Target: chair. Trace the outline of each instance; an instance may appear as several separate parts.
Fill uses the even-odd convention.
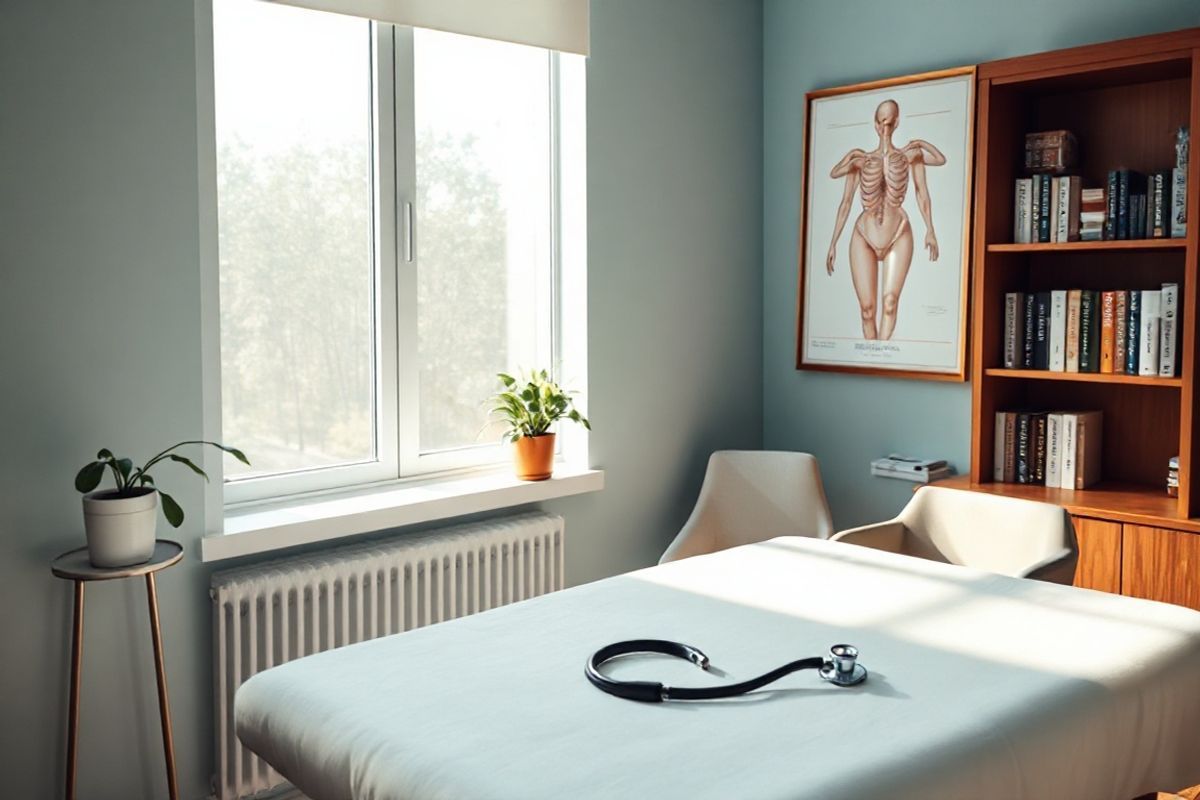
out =
[[[896,519],[840,532],[831,539],[901,554],[975,568],[1000,574],[1071,585],[1074,579],[1078,550],[1073,524],[1065,509],[1046,503],[1004,497],[969,491],[930,486],[920,488]]]
[[[660,559],[660,564],[760,541],[782,535],[796,535],[827,539],[834,531],[816,459],[807,453],[776,451],[731,451],[715,451],[711,456],[695,508],[686,523]]]

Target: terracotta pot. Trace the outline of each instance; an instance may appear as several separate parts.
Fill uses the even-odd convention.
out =
[[[516,477],[523,480],[535,481],[549,479],[552,475],[555,452],[555,434],[551,433],[533,437],[521,437],[513,442],[513,454]]]

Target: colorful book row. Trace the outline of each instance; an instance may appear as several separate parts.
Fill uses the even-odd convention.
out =
[[[1005,411],[996,413],[995,424],[993,479],[998,482],[1044,485],[1051,488],[1084,489],[1101,480],[1101,462],[1103,415],[1100,411],[1078,412],[1039,412]]]
[[[1004,367],[1012,369],[1029,369],[1068,372],[1122,374],[1171,378],[1176,376],[1178,359],[1179,289],[1176,283],[1166,283],[1158,290],[1102,291],[1074,289],[1024,293],[1016,292],[1005,294]]]

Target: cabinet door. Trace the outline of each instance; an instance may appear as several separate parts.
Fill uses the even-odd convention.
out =
[[[1122,555],[1122,594],[1186,606],[1200,611],[1200,534],[1127,524],[1123,526]]]
[[[1074,586],[1115,593],[1121,593],[1121,569],[1122,527],[1119,523],[1076,516],[1072,518],[1080,551]]]

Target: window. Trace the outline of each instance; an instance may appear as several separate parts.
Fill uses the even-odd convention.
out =
[[[560,299],[564,282],[561,234],[579,214],[563,207],[563,159],[562,132],[562,63],[567,57],[534,48],[246,0],[212,0],[219,251],[222,437],[250,454],[253,467],[226,460],[226,502],[260,499],[495,463],[507,458],[485,413],[497,372],[563,363]]]

